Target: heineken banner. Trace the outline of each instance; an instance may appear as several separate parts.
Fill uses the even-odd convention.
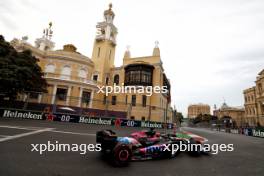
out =
[[[20,110],[6,109],[0,109],[0,117],[11,118],[16,118],[31,119],[42,120],[43,116],[42,118],[42,114],[41,112],[31,111]]]
[[[256,137],[260,137],[264,138],[264,128],[255,128],[257,129],[252,129],[252,135]]]
[[[215,131],[228,132],[235,134],[240,134],[248,136],[251,136],[264,138],[264,128],[262,127],[257,127],[253,128],[243,128],[229,129],[231,130],[227,129],[218,129],[220,130],[213,128],[215,129],[211,129]]]
[[[26,119],[49,120],[64,122],[83,123],[89,124],[104,125],[110,125],[118,127],[132,127],[153,128],[166,128],[171,129],[173,128],[173,124],[167,124],[158,122],[148,121],[141,121],[125,119],[121,118],[105,117],[97,117],[84,115],[80,115],[63,113],[54,113],[52,114],[34,111],[30,111],[14,109],[0,109],[0,117],[11,118],[22,118]]]

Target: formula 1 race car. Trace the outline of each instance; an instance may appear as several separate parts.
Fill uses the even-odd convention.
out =
[[[133,133],[128,137],[117,137],[116,133],[111,130],[106,130],[98,131],[96,135],[96,142],[101,144],[102,151],[103,155],[108,157],[112,163],[116,166],[126,166],[130,161],[143,160],[163,158],[172,158],[176,156],[180,153],[180,150],[173,151],[175,145],[188,144],[202,144],[207,141],[206,139],[197,135],[190,133],[185,132],[172,134],[162,134],[151,129],[150,130],[141,131]],[[203,151],[202,147],[194,151],[188,152],[193,155],[198,155]]]

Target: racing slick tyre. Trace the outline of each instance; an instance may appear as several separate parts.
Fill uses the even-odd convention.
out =
[[[178,147],[178,150],[173,154],[171,154],[172,159],[173,158],[179,155],[181,152]],[[177,145],[179,148],[181,144],[181,142],[179,141],[175,142],[174,141],[173,145]]]
[[[189,151],[189,154],[192,156],[200,156],[202,152],[201,143],[192,138],[189,140],[189,141],[191,145],[194,144],[196,144],[192,146],[194,147],[191,147],[191,151]]]
[[[127,166],[129,163],[130,162],[132,153],[129,147],[125,145],[121,145],[117,147],[113,152],[114,152],[113,155],[113,162],[114,166],[121,167]]]
[[[177,145],[178,145],[179,148],[180,143],[178,140],[177,142],[173,142],[170,146],[170,148],[169,146],[170,151],[167,151],[165,154],[165,158],[173,158],[180,154],[180,151],[178,147],[178,150],[174,153],[172,153],[174,147],[172,146]]]

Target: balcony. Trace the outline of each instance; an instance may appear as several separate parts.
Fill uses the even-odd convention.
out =
[[[152,65],[142,64],[130,64],[125,67],[125,86],[137,85],[142,86],[152,86],[153,72],[154,68]]]
[[[50,73],[45,72],[44,74],[44,78],[49,79],[53,79],[66,81],[70,81],[78,83],[82,83],[91,85],[95,86],[99,84],[98,82],[88,79],[80,77],[75,77],[71,75],[64,75],[60,74]]]

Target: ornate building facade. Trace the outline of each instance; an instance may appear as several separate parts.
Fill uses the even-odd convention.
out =
[[[12,40],[11,44],[19,51],[27,49],[31,50],[33,55],[39,59],[39,64],[43,71],[48,84],[48,93],[32,93],[25,95],[28,101],[37,103],[54,104],[65,106],[86,108],[104,110],[125,112],[128,119],[157,121],[160,122],[172,122],[173,111],[170,105],[170,82],[165,73],[161,59],[158,43],[154,47],[152,55],[141,57],[132,57],[129,50],[125,51],[122,66],[118,67],[114,66],[116,43],[117,29],[113,22],[115,15],[110,4],[108,9],[104,11],[104,21],[100,22],[96,25],[97,31],[94,42],[92,54],[91,58],[83,55],[77,51],[77,48],[72,44],[64,45],[63,49],[59,50],[54,50],[55,43],[51,40],[53,34],[51,22],[48,28],[44,29],[42,37],[37,39],[34,46],[29,43],[24,39],[21,40],[17,39]],[[141,86],[145,87],[149,86],[153,87],[157,86],[161,87],[166,86],[167,92],[153,93],[150,97],[146,92],[138,93],[112,93],[106,94],[102,92],[98,93],[98,87],[105,87],[108,86]]]
[[[235,126],[241,127],[242,126],[246,126],[245,116],[245,112],[244,107],[239,107],[229,106],[224,102],[220,108],[215,110],[214,109],[213,115],[219,117],[217,118],[221,120],[228,121]]]
[[[264,82],[264,68],[258,75],[255,82],[257,84],[256,85],[243,91],[244,95],[244,99],[245,103],[244,102],[245,110],[245,116],[247,123],[251,126],[257,126],[259,125],[264,126]]]
[[[191,119],[195,118],[199,115],[211,114],[210,111],[210,106],[206,104],[201,104],[201,103],[199,104],[193,104],[188,106],[188,118],[192,118]]]

